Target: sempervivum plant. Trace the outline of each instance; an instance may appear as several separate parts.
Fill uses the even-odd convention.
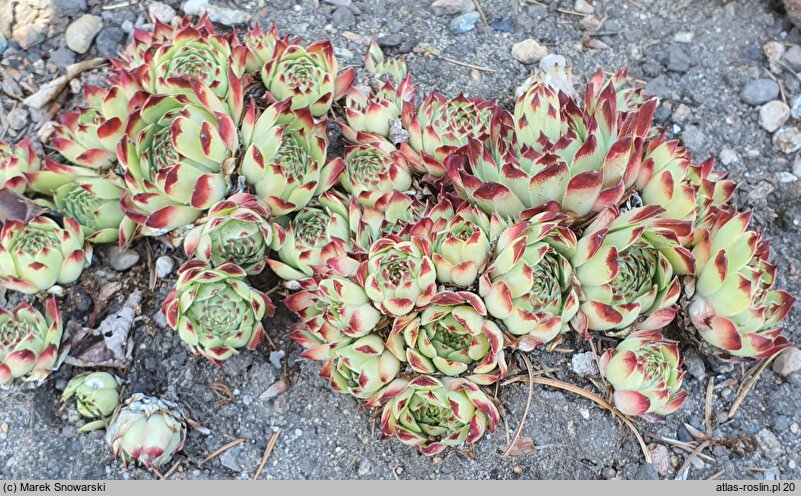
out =
[[[280,37],[274,24],[266,31],[262,29],[257,21],[245,34],[243,40],[243,44],[247,48],[246,65],[246,72],[254,74],[260,73],[265,63],[273,58],[280,41],[282,46],[290,43],[288,36]]]
[[[62,337],[62,322],[55,298],[51,297],[46,302],[44,315],[27,303],[21,303],[11,311],[0,309],[0,386],[6,385],[15,379],[37,383],[47,378],[56,366]]]
[[[614,206],[604,210],[585,231],[571,260],[581,287],[580,311],[574,320],[575,328],[584,334],[586,330],[601,331],[610,336],[625,336],[633,330],[647,330],[660,329],[673,320],[676,310],[675,305],[680,295],[680,285],[677,275],[694,274],[694,262],[690,251],[680,245],[679,237],[689,235],[690,222],[658,218],[664,209],[658,206],[647,206],[620,213]]]
[[[500,228],[499,220],[495,217],[491,218],[475,207],[466,206],[454,214],[435,234],[432,249],[432,259],[436,269],[437,279],[440,283],[466,288],[472,285],[486,266],[491,256],[491,243],[497,235],[496,231]]]
[[[470,138],[482,140],[489,136],[491,121],[499,114],[506,113],[492,100],[485,100],[479,97],[466,97],[460,94],[450,100],[438,92],[432,92],[421,104],[417,112],[411,103],[405,103],[402,112],[403,123],[409,134],[409,142],[402,145],[402,149],[409,159],[412,166],[420,173],[427,173],[436,178],[444,177],[446,171],[444,161],[451,152],[467,144]]]
[[[53,202],[51,206],[64,214],[73,218],[80,226],[87,241],[94,243],[104,243],[117,242],[120,238],[130,239],[136,226],[122,211],[119,201],[125,190],[122,179],[110,173],[101,173],[91,168],[65,165],[46,158],[44,167],[40,170],[28,174],[30,189],[41,194],[52,196]]]
[[[382,339],[377,334],[368,334],[354,340],[346,340],[329,346],[329,356],[324,360],[320,375],[328,379],[332,389],[338,392],[350,394],[361,399],[369,398],[397,377],[401,367],[401,363],[387,347]]]
[[[287,281],[298,280],[313,275],[316,267],[324,266],[329,259],[346,255],[350,245],[350,232],[347,208],[342,197],[334,192],[327,192],[318,198],[317,206],[304,208],[291,220],[285,230],[285,240],[277,251],[278,259],[268,259],[269,266],[278,276]]]
[[[405,103],[414,106],[415,92],[408,75],[396,85],[393,85],[390,81],[386,81],[377,91],[368,93],[362,91],[354,86],[346,93],[346,104],[344,109],[348,125],[350,129],[376,134],[390,139],[391,123],[400,119]]]
[[[768,262],[769,246],[759,233],[747,230],[752,212],[737,212],[732,208],[715,210],[713,225],[704,230],[692,252],[695,258],[697,278],[688,290],[691,296],[688,313],[692,323],[704,340],[724,352],[736,357],[757,358],[767,357],[788,346],[789,342],[780,333],[781,329],[776,326],[788,313],[794,301],[793,297],[785,291],[773,289],[777,266]]]
[[[15,145],[10,145],[0,140],[0,189],[8,189],[13,191],[18,194],[24,193],[27,185],[26,174],[41,169],[41,161],[33,149],[30,139],[26,138]]]
[[[247,193],[238,193],[215,204],[186,237],[184,241],[184,250],[188,257],[194,256],[201,260],[210,261],[212,265],[217,266],[230,262],[237,265],[250,275],[260,274],[266,266],[270,249],[278,249],[284,242],[284,230],[279,226],[271,222],[269,208],[256,197]]]
[[[158,95],[150,96],[138,110],[130,117],[125,135],[118,148],[118,157],[125,173],[124,178],[127,189],[121,200],[122,209],[128,217],[141,226],[144,235],[159,235],[190,225],[215,203],[223,199],[229,187],[229,176],[233,171],[239,143],[235,118],[228,114],[226,107],[208,88],[193,83],[194,98],[181,94],[170,96]],[[121,239],[121,244],[131,240]]]
[[[434,455],[449,447],[457,447],[465,443],[472,444],[484,435],[485,431],[493,432],[500,418],[497,408],[479,386],[465,379],[447,377],[440,379],[422,374],[410,380],[398,378],[370,399],[365,405],[370,408],[381,406],[380,419],[381,436],[396,438],[403,443],[417,447],[425,455]]]
[[[388,141],[379,136],[369,133],[352,131],[352,142],[345,145],[345,150],[342,158],[338,157],[331,162],[341,162],[337,167],[343,171],[339,178],[343,188],[365,207],[373,207],[387,203],[393,192],[410,190],[412,183],[412,179],[409,167],[403,154]]]
[[[36,216],[25,223],[12,219],[6,220],[0,231],[0,286],[29,294],[47,290],[57,284],[68,284],[77,280],[83,270],[91,261],[92,247],[85,243],[83,233],[78,223],[70,217],[63,217],[63,228],[55,220],[42,216]]]
[[[664,340],[659,330],[633,332],[615,348],[608,350],[599,359],[600,372],[614,388],[614,406],[626,415],[639,416],[656,420],[677,410],[685,400],[686,392],[681,389],[684,374],[677,343]]]
[[[88,105],[78,107],[59,116],[59,123],[54,125],[55,132],[51,142],[54,148],[66,159],[73,164],[91,169],[102,170],[110,169],[117,160],[116,154],[117,146],[125,132],[127,119],[132,109],[141,103],[145,96],[143,93],[136,93],[137,87],[130,76],[120,71],[112,81],[109,90],[89,85],[84,86],[83,95]]]
[[[518,347],[526,352],[541,344],[556,343],[560,335],[568,331],[570,321],[579,310],[579,299],[578,284],[569,260],[576,250],[576,234],[560,224],[561,216],[550,212],[544,212],[527,221],[517,223],[504,230],[498,238],[492,260],[480,279],[479,289],[490,314],[502,321],[510,333],[519,337]]]
[[[355,77],[355,70],[351,68],[339,73],[333,47],[329,41],[320,41],[304,47],[297,44],[287,44],[284,40],[279,40],[271,58],[265,64],[261,70],[262,81],[273,99],[278,100],[291,99],[291,108],[296,109],[307,108],[314,117],[321,117],[328,113],[334,101],[339,100],[350,87]]]
[[[386,74],[397,84],[401,82],[406,77],[407,69],[404,59],[398,56],[390,57],[386,57],[376,40],[371,40],[370,44],[364,58],[364,67],[367,72],[374,75],[379,76]]]
[[[226,263],[214,268],[199,260],[189,260],[178,269],[179,278],[174,289],[168,294],[161,308],[169,325],[178,331],[181,339],[188,344],[193,353],[202,355],[217,365],[237,352],[241,348],[255,349],[264,334],[262,319],[273,314],[274,306],[265,294],[249,286],[245,279],[247,275],[243,269],[231,263]]]
[[[489,385],[506,376],[507,369],[503,350],[504,342],[503,333],[494,322],[486,318],[487,310],[480,297],[471,292],[441,292],[434,297],[430,305],[420,312],[396,319],[386,345],[401,360],[407,363],[413,371],[422,374],[442,374],[448,376],[463,376],[475,383]]]
[[[158,469],[170,461],[175,454],[182,449],[186,436],[186,416],[183,408],[174,402],[137,393],[130,397],[112,419],[108,427],[105,439],[115,457],[120,457],[126,467],[135,460],[145,467]]]
[[[253,186],[257,196],[266,202],[275,216],[282,216],[302,209],[315,197],[331,188],[337,181],[342,170],[342,163],[334,161],[325,164],[328,142],[325,120],[315,120],[309,110],[304,108],[294,111],[288,109],[290,101],[283,101],[271,105],[257,117],[254,104],[249,105],[242,124],[241,133],[246,150],[239,170],[247,183]]]
[[[75,396],[76,408],[82,417],[91,420],[80,428],[80,432],[86,432],[103,427],[106,423],[108,418],[115,410],[119,403],[118,380],[109,372],[87,372],[77,375],[70,380],[62,395],[62,400],[66,401]]]

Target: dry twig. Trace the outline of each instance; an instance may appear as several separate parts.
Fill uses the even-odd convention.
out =
[[[534,378],[531,362],[524,352],[519,352],[527,368],[528,374],[528,380],[529,384],[528,395],[524,411],[519,424],[513,436],[511,441],[504,452],[504,456],[508,456],[511,451],[516,444],[524,426],[525,422],[530,406],[533,394],[533,385],[535,377]]]
[[[252,480],[257,480],[262,471],[264,466],[272,451],[276,443],[281,431],[279,428],[277,431],[273,432],[272,436],[269,439],[257,470],[254,475]]]
[[[681,467],[677,472],[677,479],[682,480],[686,480],[687,474],[688,469],[690,464],[695,457],[699,455],[701,451],[707,447],[711,443],[707,440],[702,443],[697,447],[693,451],[685,460]]]
[[[766,367],[776,358],[788,348],[785,348],[765,359],[759,364],[750,370],[746,375],[751,374],[750,379],[743,384],[738,392],[737,396],[727,414],[727,418],[732,418],[745,398],[748,393],[757,381],[759,377]]]
[[[199,466],[201,466],[212,459],[229,449],[240,444],[246,440],[243,438],[239,438],[227,444],[216,450],[210,454],[199,463]]]

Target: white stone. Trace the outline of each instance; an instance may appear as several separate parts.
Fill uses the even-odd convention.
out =
[[[529,38],[513,45],[511,52],[513,58],[519,62],[526,64],[533,64],[538,62],[548,54],[548,48],[542,45],[536,40]]]
[[[780,100],[773,100],[760,107],[759,112],[759,124],[766,130],[771,133],[776,131],[784,125],[790,116],[790,110],[787,104],[786,104]]]
[[[102,28],[102,21],[100,17],[88,14],[84,15],[72,22],[67,28],[65,35],[67,47],[80,54],[86,53],[89,49],[95,36],[99,33]]]

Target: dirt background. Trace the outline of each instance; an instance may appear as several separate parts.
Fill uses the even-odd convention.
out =
[[[767,368],[732,420],[726,415],[747,367],[707,361],[686,347],[688,400],[676,414],[659,424],[636,423],[654,451],[658,464],[647,466],[631,433],[607,411],[571,394],[535,386],[530,411],[521,434],[538,446],[533,452],[510,458],[501,454],[523,413],[528,387],[519,382],[499,392],[506,423],[478,443],[473,453],[453,452],[431,459],[395,441],[378,441],[375,421],[352,398],[331,392],[315,364],[298,359],[299,347],[285,339],[293,318],[282,308],[267,326],[274,348],[268,345],[226,361],[220,369],[192,356],[165,323],[159,305],[175,280],[174,270],[148,289],[149,268],[145,240],[133,247],[141,262],[122,272],[109,266],[134,255],[97,248],[93,265],[63,299],[64,318],[85,324],[97,288],[119,280],[123,285],[108,309],[115,312],[133,287],[144,290],[141,314],[134,328],[133,362],[120,376],[128,381],[126,390],[177,398],[207,430],[190,432],[171,479],[248,478],[254,475],[269,437],[280,428],[277,442],[260,476],[264,478],[564,479],[635,478],[675,478],[690,449],[697,445],[684,423],[704,431],[704,401],[709,380],[713,381],[711,428],[715,443],[689,465],[688,478],[799,479],[801,375],[797,372],[783,376]],[[801,283],[798,270],[801,211],[801,183],[794,153],[782,153],[758,122],[759,109],[741,96],[744,87],[758,79],[776,79],[788,104],[801,92],[801,86],[789,63],[772,73],[762,48],[767,41],[778,41],[788,48],[801,40],[778,3],[765,0],[611,0],[595,2],[596,18],[606,19],[588,35],[586,17],[575,15],[576,3],[568,1],[479,0],[489,25],[479,18],[470,31],[455,34],[450,25],[458,15],[434,15],[427,0],[334,0],[318,3],[311,0],[235,1],[212,0],[212,4],[249,13],[255,19],[308,40],[331,38],[342,64],[360,66],[365,47],[359,35],[379,38],[388,49],[408,53],[406,61],[419,89],[493,97],[509,107],[516,89],[532,70],[511,57],[512,44],[531,37],[571,61],[578,88],[597,67],[610,71],[627,64],[631,76],[647,84],[647,90],[663,99],[656,116],[671,134],[680,135],[699,160],[714,154],[739,184],[737,205],[758,209],[753,223],[771,238],[781,286],[798,295]],[[0,17],[0,136],[11,142],[36,134],[52,115],[23,106],[21,100],[58,75],[68,63],[112,53],[127,40],[131,27],[149,23],[148,1],[6,0]],[[60,404],[59,394],[76,370],[66,365],[38,390],[0,392],[0,476],[7,478],[153,478],[153,473],[112,460],[101,433],[79,434],[77,412]],[[102,30],[82,56],[65,48],[65,28],[87,12],[102,18]],[[553,376],[594,390],[570,353],[532,353],[534,366],[558,368]],[[102,70],[94,70],[73,81],[50,110],[75,106],[81,83],[102,81]],[[797,308],[786,321],[787,335],[797,343],[801,337]],[[414,50],[426,47],[449,58],[493,70],[476,70]],[[224,384],[231,392],[231,400],[222,405],[208,384]],[[183,257],[153,242],[153,259],[167,254],[178,266]],[[204,457],[240,437],[245,441],[204,463]],[[1,299],[4,309],[17,304],[19,296],[10,292]],[[278,382],[289,386],[277,396],[262,398]],[[583,39],[599,40],[606,48],[585,48]],[[587,344],[568,342],[580,354]],[[165,2],[181,14],[180,2]],[[666,438],[685,442],[684,448]],[[784,127],[796,128],[793,118]]]

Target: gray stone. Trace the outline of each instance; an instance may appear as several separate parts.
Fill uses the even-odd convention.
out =
[[[797,120],[801,119],[801,95],[797,95],[791,98],[790,103],[790,117]]]
[[[86,0],[53,0],[52,3],[54,9],[59,15],[71,17],[76,17],[88,10],[88,6]]]
[[[652,457],[654,467],[660,476],[665,476],[670,468],[671,467],[669,450],[664,445],[653,443],[647,447]]]
[[[766,428],[764,428],[758,432],[755,437],[758,445],[760,449],[766,457],[772,460],[780,457],[783,451],[780,442],[774,433]]]
[[[242,469],[240,464],[238,460],[239,455],[242,450],[242,445],[238,445],[227,450],[220,455],[220,461],[223,466],[235,472],[240,472]]]
[[[461,14],[474,11],[475,10],[475,6],[472,0],[436,0],[431,5],[431,9],[434,14],[438,16]]]
[[[210,5],[208,0],[188,0],[184,3],[182,8],[185,14],[199,16],[206,13],[211,21],[230,26],[246,23],[250,21],[251,14],[243,11]]]
[[[163,278],[169,275],[172,271],[174,266],[174,262],[172,258],[168,255],[164,255],[159,257],[156,261],[155,266],[156,274],[158,278]]]
[[[17,131],[21,130],[26,127],[29,123],[29,119],[30,115],[28,110],[22,106],[18,106],[9,112],[7,116],[9,125],[10,128]]]
[[[96,41],[97,50],[103,57],[116,57],[118,50],[118,46],[122,43],[126,36],[125,32],[120,27],[109,27],[103,29],[98,35]]]
[[[659,475],[655,465],[652,462],[651,464],[642,462],[635,476],[636,480],[659,480]]]
[[[801,156],[797,156],[794,161],[792,173],[796,176],[801,178]]]
[[[772,367],[774,372],[783,376],[787,376],[797,371],[801,370],[801,351],[796,347],[790,347],[775,359]]]
[[[351,5],[351,0],[324,0],[324,2],[332,5],[339,6],[347,6]]]
[[[674,34],[673,40],[678,43],[689,44],[693,42],[694,35],[692,32],[682,31],[683,32],[678,32]]]
[[[704,380],[706,376],[705,364],[696,351],[689,347],[682,355],[685,367],[689,374],[700,382]]]
[[[4,34],[0,32],[0,56],[4,53],[8,46],[8,41]]]
[[[449,25],[450,31],[456,35],[465,33],[475,29],[475,25],[480,17],[478,12],[473,11],[461,15],[452,19]]]
[[[759,112],[759,124],[768,132],[773,133],[783,126],[785,122],[789,119],[790,114],[790,110],[787,104],[780,100],[773,100],[760,107]]]
[[[790,66],[793,70],[797,71],[801,70],[801,46],[794,45],[787,49],[784,55],[784,62]]]
[[[280,369],[282,368],[282,363],[281,361],[285,355],[285,352],[282,350],[278,350],[274,351],[271,351],[269,357],[270,362],[275,368]]]
[[[109,264],[115,271],[124,271],[129,269],[139,262],[140,256],[136,251],[129,249],[121,248],[118,246],[112,245],[107,248],[107,253],[109,260]]]
[[[548,48],[542,45],[536,40],[529,38],[513,45],[511,52],[512,57],[519,62],[525,64],[533,64],[538,62],[548,54]]]
[[[647,82],[644,88],[644,92],[649,95],[661,98],[665,98],[668,94],[667,81],[665,75],[661,75]]]
[[[595,7],[590,3],[586,0],[576,0],[574,6],[574,10],[580,13],[590,15],[595,12]]]
[[[675,72],[683,73],[688,71],[690,67],[690,58],[679,45],[673,45],[670,49],[667,68],[669,70]]]
[[[741,99],[746,103],[753,106],[761,105],[775,99],[779,96],[779,87],[777,83],[770,79],[755,79],[748,82],[743,88],[740,94]]]
[[[586,376],[598,374],[598,369],[596,360],[592,352],[587,352],[583,353],[577,353],[572,356],[571,361],[571,367],[575,373],[581,376]]]
[[[158,1],[154,1],[149,3],[147,10],[151,18],[151,19],[159,21],[165,24],[170,24],[173,19],[176,15],[176,11],[170,6],[164,3]]]
[[[512,23],[508,19],[504,18],[498,18],[490,21],[488,25],[496,31],[511,33],[515,33],[515,29]]]
[[[65,47],[62,47],[50,53],[50,61],[59,68],[62,69],[69,65],[73,64],[75,61],[75,52]]]
[[[88,51],[95,36],[99,33],[102,28],[102,22],[101,18],[90,14],[85,14],[70,24],[66,30],[65,37],[67,46],[72,50],[80,54],[84,54]]]
[[[780,183],[789,183],[794,182],[798,180],[798,177],[788,172],[784,171],[779,171],[781,172],[777,173],[777,178]]]
[[[331,20],[332,25],[340,29],[349,29],[353,28],[356,24],[356,19],[354,14],[349,8],[345,7],[339,7],[333,12]]]
[[[786,127],[776,131],[772,140],[775,146],[777,146],[783,153],[788,154],[801,150],[801,131],[794,127]]]
[[[687,147],[692,151],[697,154],[702,151],[707,138],[700,128],[694,125],[687,125],[682,134],[682,137]]]
[[[730,165],[739,161],[739,157],[735,151],[729,148],[725,148],[720,151],[719,157],[721,162],[724,166]]]

